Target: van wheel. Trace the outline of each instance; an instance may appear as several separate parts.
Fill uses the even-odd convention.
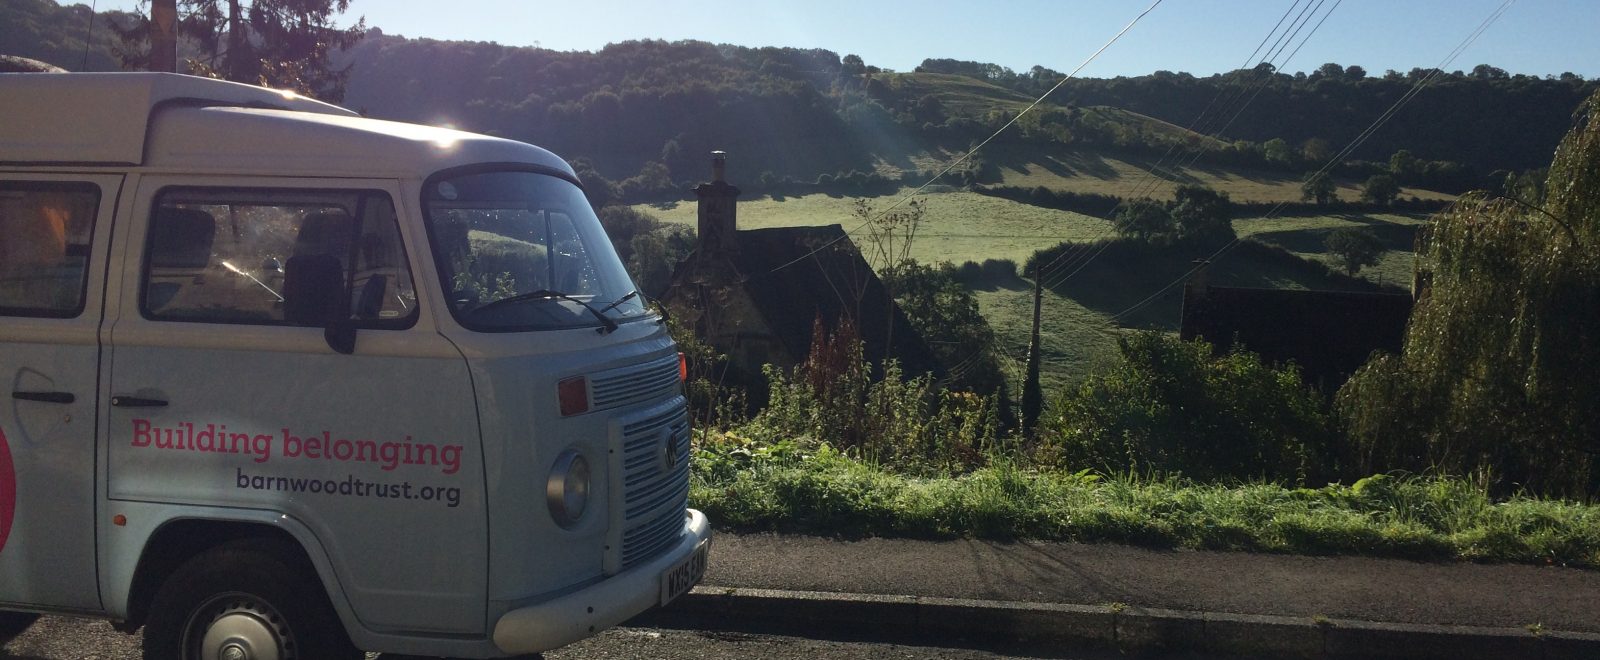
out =
[[[257,541],[231,543],[211,550],[186,562],[161,586],[150,605],[143,640],[144,657],[148,660],[359,660],[365,656],[351,644],[311,567],[288,559],[299,554],[287,544]]]
[[[25,630],[37,619],[39,615],[30,613],[0,611],[0,644],[8,641],[15,637]]]

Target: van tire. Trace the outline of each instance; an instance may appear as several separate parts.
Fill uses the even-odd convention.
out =
[[[359,660],[365,656],[352,645],[313,570],[291,545],[260,538],[229,543],[200,554],[179,567],[159,588],[150,604],[142,641],[145,660],[199,660],[202,643],[222,644],[224,638],[240,637],[255,644],[277,649],[282,660]]]
[[[0,644],[10,640],[25,630],[37,619],[39,615],[30,613],[0,611]]]

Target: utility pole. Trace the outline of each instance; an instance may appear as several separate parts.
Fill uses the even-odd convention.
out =
[[[1021,404],[1023,433],[1026,440],[1031,441],[1036,437],[1038,421],[1042,411],[1042,392],[1040,382],[1040,324],[1042,297],[1042,275],[1040,267],[1036,267],[1034,274],[1033,310],[1032,325]]]
[[[254,80],[250,79],[244,75],[244,70],[246,55],[244,50],[246,37],[243,24],[243,15],[239,0],[228,0],[229,12],[227,63],[226,80],[256,84]]]
[[[176,23],[177,17],[176,0],[152,0],[150,14],[150,35],[151,51],[150,70],[156,72],[177,72],[177,46]]]

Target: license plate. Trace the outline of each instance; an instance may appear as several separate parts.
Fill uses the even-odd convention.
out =
[[[702,579],[707,568],[709,552],[710,540],[708,539],[698,545],[692,554],[676,565],[663,572],[661,578],[661,587],[660,604],[665,605],[677,597],[687,592]]]

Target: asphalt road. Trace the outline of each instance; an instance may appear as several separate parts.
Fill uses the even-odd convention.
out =
[[[1599,634],[1600,571],[1550,566],[1411,561],[1362,557],[1327,557],[1153,549],[1122,545],[972,540],[927,541],[875,538],[844,540],[780,534],[719,534],[703,585],[708,586],[1104,605],[1112,603],[1186,611],[1345,619],[1393,623],[1518,628],[1534,624],[1553,630]]]
[[[865,659],[950,659],[1004,660],[1010,658],[1062,658],[1072,660],[1124,660],[1128,657],[1107,651],[1063,649],[1038,649],[993,651],[807,639],[793,637],[635,628],[619,628],[546,655],[547,660],[573,660],[603,658],[608,660],[655,659],[758,659],[819,658],[846,660]],[[114,631],[106,622],[60,617],[45,617],[11,641],[0,646],[0,660],[140,660],[139,638]],[[1168,657],[1200,659],[1195,654]]]

